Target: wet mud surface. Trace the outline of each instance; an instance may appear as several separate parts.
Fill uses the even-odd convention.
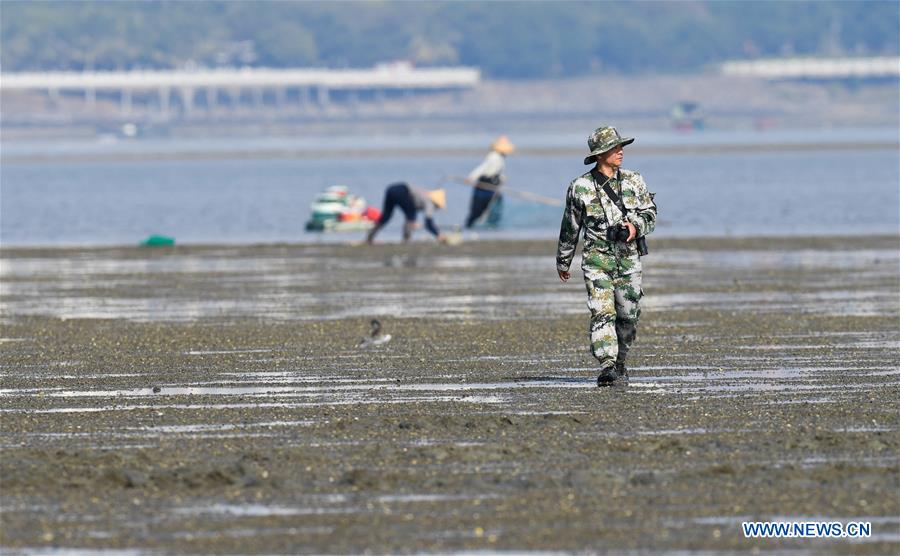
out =
[[[900,550],[900,239],[886,238],[659,240],[645,260],[645,303],[627,385],[600,389],[587,344],[588,315],[579,271],[567,285],[558,282],[550,242],[480,242],[451,247],[428,244],[374,246],[298,245],[76,249],[3,249],[0,253],[0,526],[0,546],[9,553],[64,549],[117,549],[131,552],[316,553],[574,550],[653,553],[701,550],[887,554]],[[767,520],[871,521],[869,539],[744,539],[740,522]],[[374,317],[393,338],[381,346],[359,348]]]

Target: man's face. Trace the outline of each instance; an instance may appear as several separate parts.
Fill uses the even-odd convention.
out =
[[[617,169],[621,166],[623,159],[623,152],[624,150],[622,145],[619,145],[601,154],[597,155],[597,161],[602,165],[606,165]]]

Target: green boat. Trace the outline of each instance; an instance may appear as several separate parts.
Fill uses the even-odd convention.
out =
[[[337,185],[328,188],[319,194],[311,205],[311,215],[305,226],[306,231],[325,232],[356,231],[363,231],[371,229],[380,216],[380,211],[374,207],[366,206],[366,201],[362,197],[350,194],[347,186]]]

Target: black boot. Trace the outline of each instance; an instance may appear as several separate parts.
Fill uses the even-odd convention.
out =
[[[381,225],[377,223],[371,228],[366,237],[366,243],[370,245],[373,244],[375,236],[380,229]]]
[[[616,369],[615,365],[609,365],[601,370],[599,375],[597,379],[597,386],[610,386],[619,378],[619,374]]]
[[[616,361],[615,366],[616,370],[620,377],[628,378],[628,374],[626,366],[624,361]]]

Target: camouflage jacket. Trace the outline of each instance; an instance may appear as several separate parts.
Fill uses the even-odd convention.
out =
[[[592,258],[608,259],[610,255],[619,258],[628,258],[637,263],[639,258],[634,241],[627,243],[606,241],[606,229],[627,220],[637,228],[637,236],[646,236],[655,229],[657,210],[652,194],[648,191],[644,180],[638,172],[620,169],[615,177],[609,180],[609,184],[613,191],[619,193],[627,211],[626,218],[601,187],[606,178],[598,173],[588,172],[572,181],[567,191],[565,211],[562,220],[557,253],[557,270],[568,271],[574,256],[580,233],[584,229],[583,255],[585,264],[591,264]],[[595,176],[603,177],[600,182]]]

